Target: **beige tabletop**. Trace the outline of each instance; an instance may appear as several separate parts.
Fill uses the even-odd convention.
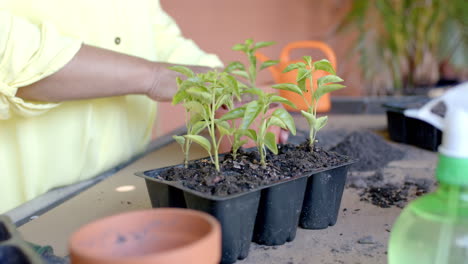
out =
[[[333,227],[323,230],[308,230],[298,229],[297,237],[294,241],[282,246],[272,247],[266,247],[253,244],[248,258],[238,263],[255,263],[259,264],[268,263],[300,264],[317,263],[367,263],[371,264],[386,263],[386,247],[390,228],[393,222],[400,212],[399,208],[383,209],[361,201],[356,189],[345,189],[338,223]],[[67,255],[67,241],[70,235],[81,226],[96,219],[122,212],[151,208],[144,180],[133,175],[135,171],[140,171],[177,164],[182,161],[180,149],[174,142],[153,152],[134,162],[111,176],[37,218],[20,227],[19,230],[26,240],[42,245],[52,245],[57,255]],[[435,153],[419,150],[415,148],[414,154],[407,159],[390,163],[386,169],[396,171],[402,175],[412,174],[417,177],[431,177],[436,158]],[[374,130],[380,130],[385,129],[386,123],[384,116],[349,116],[332,116],[328,129],[337,129],[341,128],[352,129],[365,127]],[[197,158],[207,155],[199,148],[193,147],[191,158]],[[370,235],[372,239],[371,243],[358,243],[359,239]],[[132,186],[133,190],[125,192],[118,191],[121,186]],[[299,122],[299,127],[304,125]]]

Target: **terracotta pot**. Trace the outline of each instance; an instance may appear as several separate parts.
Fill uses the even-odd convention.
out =
[[[71,264],[129,264],[135,263],[142,264],[173,264],[180,263],[203,264],[218,264],[221,258],[221,235],[220,226],[215,218],[205,213],[187,209],[166,208],[131,212],[117,215],[98,220],[83,227],[72,235],[69,243]]]
[[[219,153],[223,153],[230,152],[232,148],[232,136],[225,136],[221,141],[219,149]],[[275,134],[276,142],[279,143],[279,136],[281,132],[281,128],[276,126],[271,126],[266,130]],[[240,139],[249,141],[243,145],[243,148],[250,148],[256,146],[255,142],[247,137],[245,136]],[[261,118],[257,118],[251,124],[250,128],[258,131],[261,124]],[[276,109],[281,108],[281,105],[275,103],[270,105],[270,109],[265,113],[270,116]],[[228,109],[221,108],[215,112],[215,118],[219,118],[228,112]],[[233,121],[235,122],[237,127],[241,124],[241,119],[238,119]],[[233,122],[232,120],[228,122]]]
[[[272,74],[276,83],[297,83],[296,81],[297,69],[287,73],[281,73],[289,64],[298,62],[303,60],[290,60],[290,52],[295,49],[305,48],[318,49],[324,53],[336,71],[336,56],[332,49],[325,43],[318,41],[299,41],[297,42],[293,42],[286,45],[281,52],[280,57],[280,63],[274,66],[268,68]],[[297,110],[286,105],[283,106],[289,111],[294,111],[307,110],[307,105],[300,95],[289,91],[281,90],[280,89],[279,94],[294,103],[297,106]],[[330,94],[325,94],[319,101],[317,107],[317,112],[326,112],[330,110],[331,106]],[[329,74],[323,71],[316,71],[313,76],[314,80],[314,89],[316,89],[316,80],[321,77]],[[269,58],[261,53],[257,52],[256,55],[259,60],[263,61],[270,60]],[[307,99],[311,97],[310,92],[303,93]],[[310,85],[307,81],[306,86],[308,91],[310,91]],[[317,60],[320,58],[312,58]]]

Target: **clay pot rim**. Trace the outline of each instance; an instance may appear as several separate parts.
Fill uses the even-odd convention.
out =
[[[81,227],[73,233],[69,240],[69,254],[73,254],[78,256],[82,259],[91,259],[96,261],[109,263],[107,262],[112,261],[118,263],[125,261],[132,261],[137,262],[142,261],[146,261],[157,258],[164,258],[171,255],[179,254],[183,251],[191,251],[200,245],[204,245],[205,244],[214,237],[221,233],[221,227],[218,221],[212,216],[203,212],[190,209],[174,208],[158,208],[156,209],[138,210],[116,214],[95,220]],[[128,257],[121,257],[104,256],[97,254],[90,254],[88,251],[74,245],[78,235],[83,231],[97,225],[110,221],[114,221],[122,217],[127,217],[131,215],[149,214],[153,215],[164,214],[173,214],[180,215],[180,217],[189,216],[193,217],[194,216],[200,218],[208,223],[209,227],[209,231],[201,237],[195,241],[178,247],[166,250],[162,252],[146,254],[145,255]]]

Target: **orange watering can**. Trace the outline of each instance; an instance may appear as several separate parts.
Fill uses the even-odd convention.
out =
[[[287,73],[281,73],[289,64],[298,62],[301,60],[296,60],[292,61],[289,56],[291,51],[294,49],[306,48],[317,49],[323,52],[336,71],[336,57],[334,51],[325,43],[318,41],[299,41],[297,42],[293,42],[286,45],[281,52],[279,64],[268,68],[271,72],[276,83],[297,83],[296,81],[297,69]],[[282,97],[284,97],[294,103],[298,109],[294,109],[286,105],[283,106],[288,110],[293,111],[307,110],[307,105],[301,96],[290,91],[280,90],[279,92]],[[328,93],[320,98],[317,107],[317,112],[326,112],[330,110],[331,106],[330,96]],[[317,87],[316,80],[319,78],[329,74],[329,73],[320,70],[313,73],[314,85],[314,91]],[[308,92],[304,93],[305,96],[309,101],[311,97],[310,86],[310,82],[306,83]],[[269,60],[269,58],[258,52],[256,54],[257,58],[261,61]],[[311,58],[314,60],[320,60],[316,58]]]

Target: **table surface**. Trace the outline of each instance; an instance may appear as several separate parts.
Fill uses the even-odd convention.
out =
[[[237,262],[244,264],[282,263],[286,264],[327,263],[367,263],[371,264],[386,263],[387,242],[391,226],[401,210],[395,207],[384,209],[362,201],[357,190],[346,188],[343,195],[339,219],[336,225],[324,230],[310,230],[298,229],[296,239],[282,246],[269,247],[252,244],[249,256],[244,260]],[[178,144],[172,143],[139,159],[111,176],[19,228],[20,232],[26,240],[42,245],[51,245],[57,255],[67,255],[67,245],[68,239],[73,232],[85,224],[100,218],[122,212],[151,208],[144,180],[133,175],[135,172],[178,164],[183,160]],[[432,178],[435,165],[436,157],[434,153],[415,148],[409,147],[413,153],[404,160],[394,161],[387,165],[386,170],[392,170],[401,176],[410,175],[415,177]],[[329,124],[326,129],[331,130],[342,129],[347,130],[360,129],[364,128],[379,131],[385,130],[386,124],[385,115],[336,115],[330,117]],[[202,149],[194,147],[190,158],[198,158],[206,155]],[[134,190],[125,192],[118,191],[120,186],[134,186]],[[368,236],[372,238],[372,243],[357,243],[360,239]],[[305,127],[303,120],[295,116],[298,120],[298,128]]]

